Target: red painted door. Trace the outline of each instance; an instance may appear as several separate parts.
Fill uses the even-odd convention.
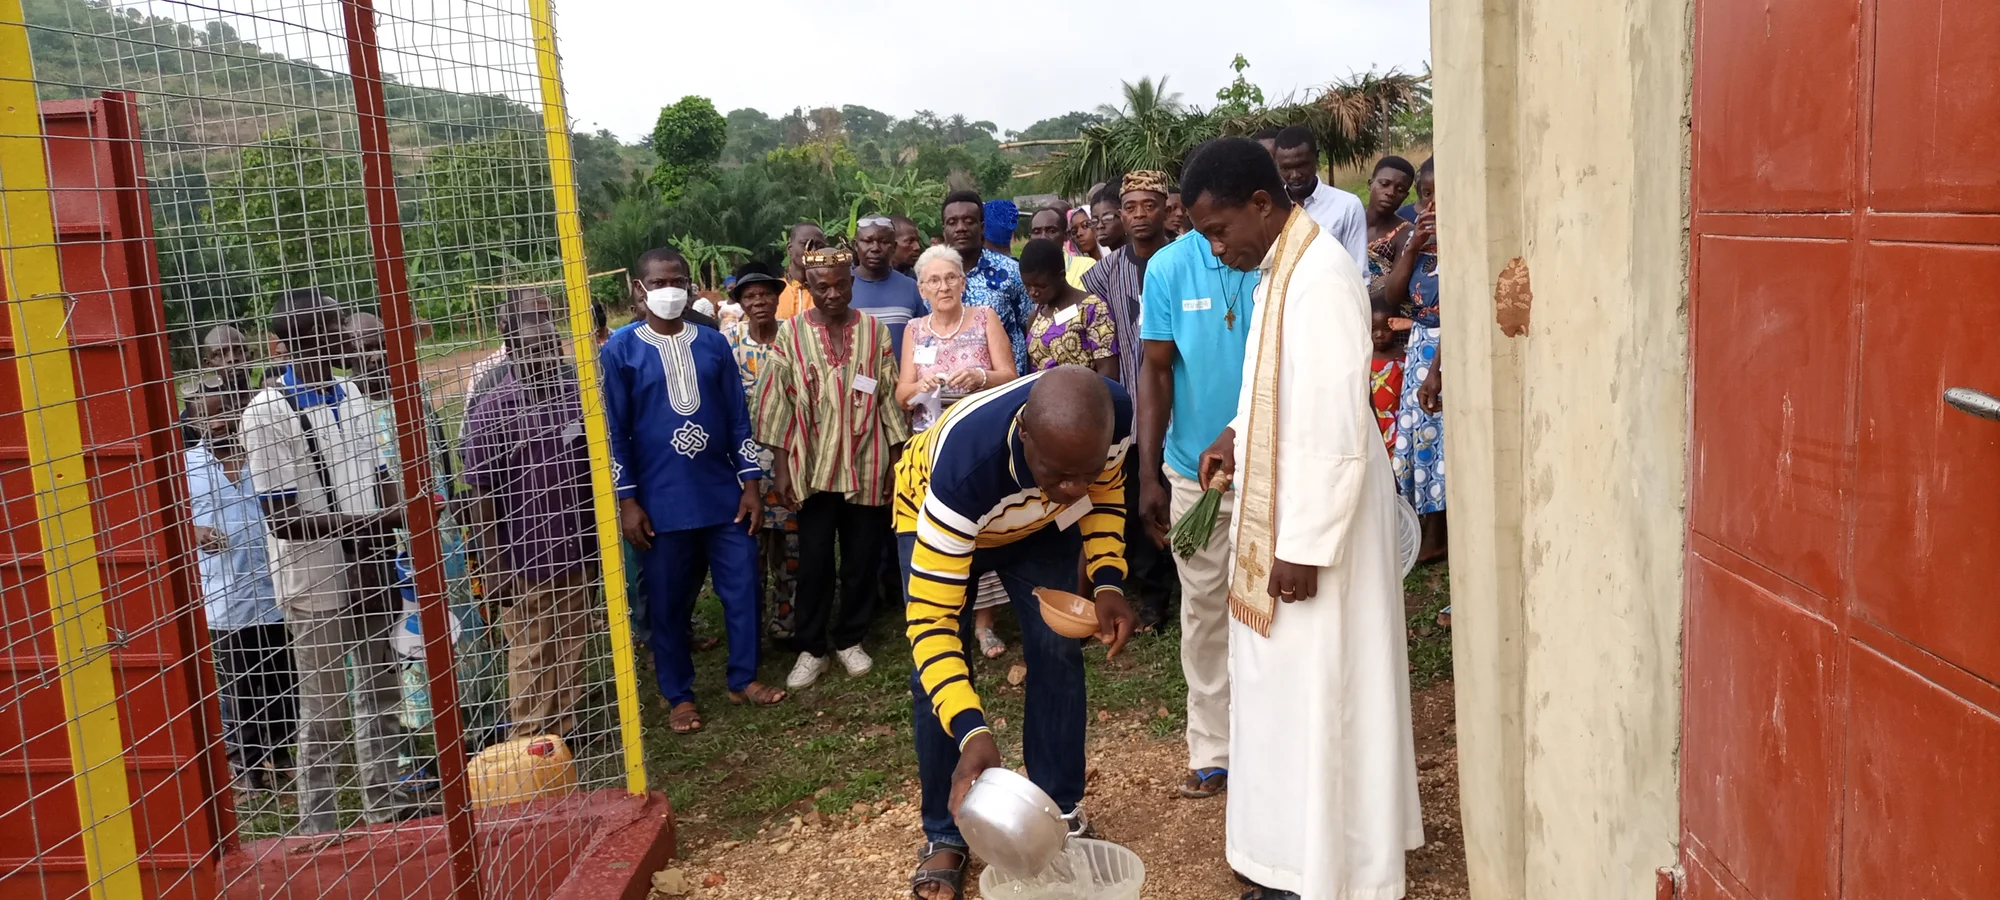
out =
[[[120,698],[118,706],[144,897],[129,900],[196,900],[216,896],[215,863],[230,826],[216,704],[204,701],[214,690],[186,526],[184,478],[140,145],[136,139],[139,111],[126,93],[94,99],[45,102],[42,113],[64,290],[74,299],[68,326],[109,625],[116,641],[108,650]],[[0,313],[0,640],[0,847],[0,898],[72,898],[88,891],[65,713],[57,681],[44,569],[14,359],[14,336]]]
[[[2000,394],[2000,5],[1988,0],[1697,0],[1693,108],[1691,343],[1692,410],[1681,794],[1686,897],[1749,900],[2000,898],[2000,424],[1959,409],[1942,396],[1953,386]]]

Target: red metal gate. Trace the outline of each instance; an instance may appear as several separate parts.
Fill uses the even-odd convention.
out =
[[[2000,554],[2000,425],[1953,407],[1941,395],[1955,385],[2000,393],[2000,68],[2000,8],[1985,0],[1782,0],[1757,4],[1698,0],[1695,44],[1691,335],[1693,396],[1682,761],[1683,859],[1688,897],[1781,900],[1824,898],[1993,898],[2000,875],[2000,613],[1991,571]]]
[[[215,694],[189,552],[181,458],[148,206],[143,193],[143,157],[135,141],[138,113],[127,95],[113,92],[102,99],[42,103],[59,255],[70,306],[67,328],[83,428],[83,455],[92,491],[114,671],[141,876],[149,897],[200,898],[215,896],[217,850],[232,826],[227,805],[208,802],[228,783],[216,707],[202,700]],[[88,885],[64,706],[57,682],[47,579],[39,535],[16,377],[10,370],[0,377],[0,485],[4,485],[6,535],[0,546],[0,592],[8,651],[0,663],[0,691],[14,711],[0,719],[0,746],[22,746],[22,756],[0,760],[0,805],[9,819],[0,833],[37,838],[0,844],[0,872],[14,872],[21,890],[37,896],[80,896]],[[10,331],[0,333],[0,358],[11,371],[16,344]]]

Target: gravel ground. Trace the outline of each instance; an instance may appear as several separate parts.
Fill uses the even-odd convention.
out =
[[[907,878],[922,840],[915,802],[891,799],[828,817],[815,811],[768,830],[747,841],[703,841],[682,849],[685,857],[654,876],[653,900],[684,896],[701,900],[891,900],[908,896]],[[1085,803],[1103,836],[1137,851],[1147,868],[1144,896],[1150,900],[1222,900],[1242,893],[1223,861],[1223,800],[1189,801],[1175,795],[1185,761],[1182,742],[1149,736],[1146,717],[1135,712],[1097,721],[1091,752],[1091,782]],[[1457,767],[1451,686],[1448,680],[1413,695],[1413,708],[1420,788],[1428,843],[1408,857],[1410,900],[1461,900],[1468,897],[1462,838],[1458,820]],[[968,877],[968,897],[976,897],[977,868]],[[910,782],[901,795],[914,798],[917,786]]]

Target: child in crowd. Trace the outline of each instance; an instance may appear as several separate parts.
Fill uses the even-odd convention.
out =
[[[282,613],[277,605],[272,582],[264,516],[246,469],[245,455],[238,435],[240,415],[249,399],[248,388],[212,371],[197,384],[188,405],[187,425],[199,438],[186,450],[186,468],[202,595],[216,663],[227,754],[240,787],[269,791],[278,782],[274,774],[288,768],[296,716],[296,680]]]
[[[1404,376],[1404,350],[1400,333],[1395,328],[1393,322],[1397,312],[1396,303],[1378,299],[1372,305],[1371,335],[1374,349],[1371,365],[1371,404],[1388,451],[1393,457],[1397,417],[1400,410]]]

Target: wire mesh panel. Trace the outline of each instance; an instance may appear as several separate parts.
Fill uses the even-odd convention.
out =
[[[0,690],[0,897],[552,897],[630,788],[642,789],[621,578],[605,592],[607,473],[579,248],[562,241],[559,194],[548,122],[561,124],[546,4],[519,0],[225,0],[219,3],[0,0],[0,61],[0,166],[9,329],[0,336],[0,603],[6,643]]]

